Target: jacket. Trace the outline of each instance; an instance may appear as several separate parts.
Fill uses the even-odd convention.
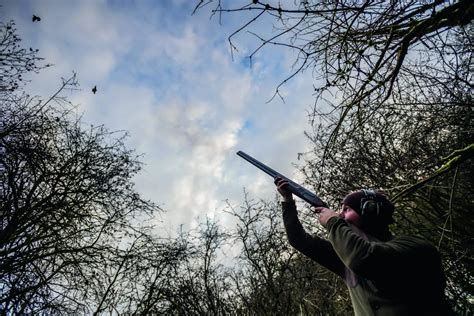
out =
[[[402,236],[383,242],[373,239],[367,240],[355,232],[342,218],[332,217],[327,222],[328,240],[306,233],[297,216],[296,206],[294,202],[283,202],[283,219],[289,242],[297,250],[341,277],[348,287],[355,315],[450,315],[450,310],[445,299],[444,292],[446,281],[441,262],[440,254],[432,244],[421,238],[413,236]]]

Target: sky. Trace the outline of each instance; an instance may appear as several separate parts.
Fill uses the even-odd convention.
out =
[[[223,225],[232,225],[222,212],[228,203],[234,206],[240,205],[244,198],[244,188],[253,199],[275,199],[276,193],[272,179],[236,155],[237,151],[242,150],[291,178],[298,180],[299,175],[294,165],[297,161],[298,153],[309,150],[309,143],[303,132],[310,129],[307,112],[314,101],[312,75],[304,73],[294,78],[282,88],[283,101],[277,97],[269,102],[277,87],[291,72],[296,52],[272,47],[263,48],[249,64],[248,56],[260,43],[247,32],[234,37],[238,52],[231,53],[227,38],[255,13],[224,14],[220,22],[217,16],[211,17],[212,4],[192,14],[196,1],[192,0],[91,1],[61,0],[0,0],[0,14],[2,21],[14,20],[24,46],[39,49],[39,56],[54,65],[33,76],[25,89],[30,94],[45,97],[52,95],[60,86],[61,78],[69,78],[75,71],[80,85],[79,90],[67,92],[67,96],[76,105],[85,125],[104,125],[111,130],[128,131],[127,145],[141,155],[143,169],[134,179],[137,191],[144,197],[157,203],[165,212],[161,217],[163,230],[172,233],[182,226],[186,229],[192,229],[207,217],[215,219]],[[264,32],[272,30],[268,20],[253,24],[253,30]],[[31,22],[33,13],[41,18],[40,22]],[[98,91],[95,95],[90,91],[95,85]]]

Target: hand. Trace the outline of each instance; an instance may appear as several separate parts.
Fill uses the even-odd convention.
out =
[[[283,201],[288,202],[293,200],[293,197],[291,192],[289,191],[288,186],[289,185],[288,181],[279,177],[276,177],[274,181],[274,182],[277,187],[278,192],[282,195],[283,199]]]
[[[339,217],[339,214],[332,210],[328,208],[322,207],[317,207],[314,209],[316,213],[319,213],[319,220],[322,226],[325,227],[326,227],[328,220],[333,217]]]

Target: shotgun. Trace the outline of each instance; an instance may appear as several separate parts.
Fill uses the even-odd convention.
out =
[[[292,181],[288,178],[272,169],[249,155],[241,151],[238,151],[237,154],[239,156],[274,178],[279,177],[288,181],[288,190],[292,193],[299,197],[313,206],[320,207],[327,207],[327,204],[320,199],[317,195],[308,190],[296,183]]]

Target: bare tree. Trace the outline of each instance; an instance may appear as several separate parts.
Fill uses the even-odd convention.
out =
[[[227,244],[227,233],[220,228],[218,224],[207,217],[204,222],[194,231],[182,232],[179,237],[182,243],[187,245],[187,254],[176,268],[176,273],[170,277],[169,283],[170,285],[169,292],[166,298],[170,305],[168,313],[181,314],[210,315],[224,315],[232,312],[231,304],[232,300],[225,267],[221,262],[223,258],[219,250],[222,247]]]
[[[0,24],[0,97],[0,152],[0,306],[2,313],[70,312],[103,310],[112,306],[123,306],[123,301],[116,293],[131,295],[132,288],[117,289],[116,284],[125,285],[126,276],[137,272],[135,262],[151,261],[150,256],[156,256],[154,262],[171,262],[179,253],[171,242],[155,240],[145,223],[161,210],[153,203],[144,199],[135,191],[132,178],[142,167],[137,155],[123,144],[126,134],[110,132],[103,126],[85,128],[73,105],[63,96],[63,91],[77,88],[76,75],[64,80],[57,92],[47,100],[29,96],[23,92],[23,74],[39,71],[37,50],[22,48],[13,23]],[[102,284],[93,284],[101,279]],[[140,272],[144,275],[143,265]],[[107,284],[105,292],[101,290]]]
[[[6,108],[0,139],[1,205],[0,253],[3,259],[0,268],[1,281],[3,289],[0,302],[7,312],[36,312],[45,308],[62,308],[67,305],[57,302],[78,301],[75,289],[71,288],[71,282],[88,282],[93,278],[94,266],[99,266],[115,254],[116,244],[125,238],[133,238],[139,229],[133,223],[133,217],[140,216],[144,219],[160,210],[157,206],[141,198],[134,189],[131,177],[140,170],[140,164],[133,152],[125,147],[123,140],[125,136],[116,137],[103,127],[94,127],[84,130],[79,119],[74,119],[67,104],[58,96],[44,103],[37,99],[24,96],[5,104]],[[61,90],[75,84],[74,77],[62,84]],[[51,106],[51,101],[58,101],[61,106]],[[118,251],[116,256],[123,257]]]
[[[47,64],[42,66],[37,64],[44,59],[37,56],[38,49],[29,48],[27,49],[21,46],[21,39],[16,32],[15,23],[12,21],[5,23],[0,21],[0,98],[4,98],[6,92],[11,92],[21,88],[25,82],[24,75],[29,72],[38,72],[42,69],[51,65]]]
[[[299,73],[308,69],[313,71],[315,82],[316,106],[313,112],[314,120],[320,115],[326,113],[338,114],[336,124],[332,127],[328,147],[338,135],[345,121],[350,121],[355,129],[384,103],[392,98],[394,91],[399,92],[412,89],[414,80],[425,77],[426,73],[440,85],[460,86],[464,91],[472,89],[472,74],[461,66],[472,59],[472,35],[470,23],[474,17],[474,6],[471,1],[463,0],[450,2],[440,1],[419,2],[415,1],[395,1],[391,2],[369,1],[310,1],[306,0],[282,3],[275,1],[244,1],[227,4],[219,0],[198,2],[195,10],[214,3],[213,14],[236,13],[249,15],[247,22],[228,37],[232,51],[238,47],[234,40],[235,35],[247,31],[261,42],[248,57],[253,58],[264,46],[277,46],[296,50],[298,55],[293,72],[276,89],[277,96],[282,85]],[[262,34],[251,26],[268,16],[273,22],[273,33]],[[452,41],[459,41],[459,37],[468,45],[461,49]]]
[[[231,273],[234,301],[238,302],[237,311],[243,314],[278,315],[301,314],[305,315],[324,314],[338,314],[350,312],[350,302],[341,294],[346,292],[342,283],[337,280],[336,276],[294,250],[288,243],[281,216],[281,208],[278,202],[253,201],[246,195],[244,201],[241,206],[236,208],[229,205],[228,210],[237,220],[237,228],[233,234],[235,247],[239,247],[241,251],[236,260],[237,266]],[[304,213],[299,216],[307,223],[309,231],[313,231],[317,234],[323,234],[321,227],[315,225],[315,219],[309,214]]]

